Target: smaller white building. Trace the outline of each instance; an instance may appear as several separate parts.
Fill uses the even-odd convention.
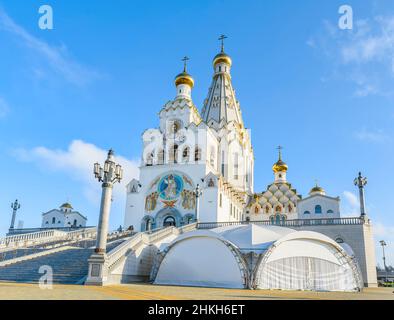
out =
[[[303,199],[298,201],[298,219],[319,219],[340,218],[340,198],[327,196],[324,189],[317,185],[313,187],[309,193],[309,196]]]
[[[77,211],[74,211],[72,205],[69,203],[63,203],[59,209],[53,209],[47,212],[42,214],[42,223],[41,228],[78,228],[86,226],[87,218]]]

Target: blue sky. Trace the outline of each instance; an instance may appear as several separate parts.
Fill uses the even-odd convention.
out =
[[[369,179],[366,193],[368,210],[375,226],[376,240],[385,239],[389,245],[389,263],[394,264],[394,219],[391,203],[391,192],[394,175],[392,168],[394,154],[394,2],[389,0],[319,1],[152,1],[70,1],[0,0],[0,160],[3,182],[0,187],[0,234],[4,234],[9,226],[11,214],[10,203],[17,198],[23,203],[16,220],[23,220],[25,228],[39,226],[41,214],[69,200],[77,210],[87,215],[91,224],[97,224],[100,190],[91,173],[91,162],[104,159],[105,149],[114,148],[126,170],[127,178],[135,177],[141,149],[141,133],[147,128],[158,126],[158,110],[175,95],[173,78],[182,68],[181,57],[190,56],[189,69],[195,80],[193,101],[200,108],[208,90],[212,74],[212,58],[219,51],[218,34],[227,34],[226,51],[233,59],[232,75],[246,126],[251,129],[255,156],[255,191],[262,191],[273,179],[271,167],[277,156],[275,148],[279,144],[284,146],[283,156],[289,167],[288,180],[305,196],[317,179],[330,195],[341,197],[343,215],[358,214],[356,190],[352,182],[360,169]],[[111,221],[112,229],[122,224],[124,212],[124,185],[117,185],[115,191]],[[38,8],[45,3],[51,5],[54,12],[54,30],[41,30],[38,26]],[[352,5],[354,15],[354,30],[338,29],[338,8],[344,4]]]

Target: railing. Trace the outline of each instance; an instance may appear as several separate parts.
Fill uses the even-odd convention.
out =
[[[112,250],[107,254],[108,269],[110,270],[118,264],[127,254],[129,250],[132,250],[142,244],[148,245],[156,242],[167,237],[172,234],[177,235],[194,230],[197,226],[197,223],[193,223],[184,226],[180,228],[173,227],[169,227],[151,230],[151,231],[140,232],[136,234],[126,241]]]
[[[295,227],[311,226],[332,225],[361,225],[365,223],[365,220],[359,217],[353,217],[349,218],[337,218],[315,219],[299,219],[289,220],[278,222],[273,222],[268,220],[264,221],[247,221],[225,222],[205,222],[197,224],[197,229],[212,229],[221,227],[242,225],[253,224],[270,226]]]
[[[75,230],[71,232],[67,232],[56,230],[50,230],[38,232],[23,234],[19,234],[6,237],[0,239],[0,250],[7,250],[11,248],[30,247],[44,244],[49,243],[63,242],[72,241],[78,239],[91,238],[96,235],[96,228],[92,228]]]
[[[13,229],[8,231],[7,237],[11,236],[16,235],[24,234],[41,232],[53,230],[68,232],[81,230],[95,228],[94,226],[76,227],[71,227],[60,227],[40,228],[33,228]]]

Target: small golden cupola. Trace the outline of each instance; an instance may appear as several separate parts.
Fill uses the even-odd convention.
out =
[[[273,165],[272,169],[274,173],[275,177],[275,182],[282,183],[282,182],[286,182],[286,175],[288,168],[287,164],[282,160],[282,154],[281,150],[284,148],[280,146],[276,149],[278,149],[278,161]]]
[[[182,60],[184,63],[184,68],[182,73],[178,74],[175,78],[175,84],[177,92],[176,98],[186,98],[191,99],[191,91],[194,86],[194,80],[191,75],[187,72],[187,62],[189,59],[188,57],[184,57]]]
[[[324,195],[326,194],[324,189],[318,185],[317,181],[315,185],[311,190],[310,189],[309,195]]]
[[[214,57],[213,62],[213,66],[215,70],[216,74],[218,72],[224,72],[229,73],[232,65],[232,61],[231,57],[224,52],[224,41],[227,37],[225,35],[221,35],[219,39],[221,42],[221,52]]]

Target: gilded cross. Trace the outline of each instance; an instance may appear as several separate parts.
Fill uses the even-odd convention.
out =
[[[187,62],[189,59],[190,61],[189,57],[185,56],[182,60],[184,63],[184,72],[186,72]]]
[[[228,37],[222,34],[222,35],[217,39],[221,41],[221,52],[224,52],[224,40],[228,38]]]

